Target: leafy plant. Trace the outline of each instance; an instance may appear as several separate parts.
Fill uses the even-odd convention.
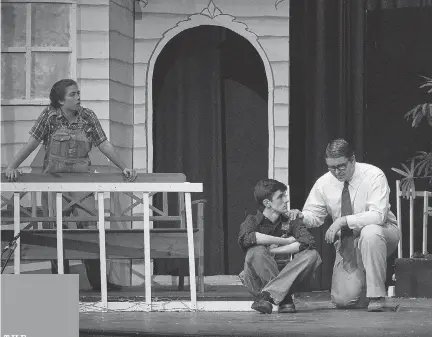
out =
[[[408,160],[409,166],[401,162],[402,169],[394,168],[391,169],[404,177],[401,180],[401,193],[403,198],[408,198],[411,196],[415,197],[415,179],[429,179],[429,184],[432,185],[432,152],[418,151],[419,154]],[[404,115],[407,120],[412,119],[412,127],[417,128],[425,117],[432,128],[432,104],[428,103],[423,103],[416,106]],[[427,81],[419,87],[421,88],[419,89],[430,88],[427,93],[432,94],[432,78],[421,76]],[[428,210],[429,215],[432,215],[432,209]]]

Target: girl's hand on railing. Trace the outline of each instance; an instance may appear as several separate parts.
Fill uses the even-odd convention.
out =
[[[22,176],[22,170],[18,169],[7,168],[5,172],[6,178],[10,181],[16,181],[21,174]]]
[[[137,172],[133,169],[125,168],[123,171],[123,173],[126,177],[129,182],[131,182],[135,180],[137,176]]]

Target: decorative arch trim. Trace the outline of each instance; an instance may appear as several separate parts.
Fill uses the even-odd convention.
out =
[[[268,87],[268,133],[269,135],[268,178],[274,178],[275,170],[275,139],[274,116],[274,78],[271,66],[267,56],[258,39],[257,35],[250,31],[246,24],[236,21],[235,17],[225,14],[210,1],[209,5],[200,13],[194,14],[188,17],[188,19],[180,22],[174,27],[164,33],[162,37],[151,54],[147,70],[146,79],[146,116],[147,150],[147,172],[152,173],[153,169],[153,82],[154,68],[158,57],[170,40],[185,30],[205,25],[224,27],[238,34],[248,40],[258,53],[264,64]]]

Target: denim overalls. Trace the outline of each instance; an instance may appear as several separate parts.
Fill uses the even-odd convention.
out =
[[[43,167],[43,172],[47,174],[54,173],[88,173],[93,172],[89,155],[92,145],[87,133],[91,131],[91,127],[77,123],[72,123],[70,127],[61,124],[61,121],[50,125],[50,131],[55,130],[48,138]],[[91,286],[96,288],[100,288],[100,260],[83,260],[85,266],[88,279]],[[71,199],[87,196],[84,200],[78,202],[95,215],[97,214],[94,195],[83,192],[70,192],[62,194]],[[56,212],[55,194],[50,199],[46,193],[42,195],[42,202],[46,212],[50,209],[55,217]],[[84,216],[90,214],[75,204],[66,209],[63,209],[63,216],[68,216],[72,213],[75,216]],[[77,228],[97,228],[97,221],[81,221],[76,223]],[[70,272],[69,264],[66,259],[64,262],[64,271],[66,275]],[[52,273],[57,273],[57,260],[52,260]],[[45,228],[55,228],[55,221],[44,225]],[[70,202],[63,198],[63,208]]]

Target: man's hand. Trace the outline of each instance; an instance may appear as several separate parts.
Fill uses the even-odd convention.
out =
[[[123,173],[126,177],[129,182],[131,182],[135,180],[137,176],[137,172],[133,169],[125,168],[123,171]]]
[[[10,181],[16,181],[21,174],[22,176],[22,171],[18,169],[13,169],[8,167],[5,172],[6,178]]]
[[[346,224],[345,218],[339,218],[330,226],[325,235],[325,239],[327,243],[332,244],[335,240],[336,235],[339,234],[340,236],[340,231]]]
[[[299,218],[301,219],[305,217],[304,216],[300,210],[294,209],[292,210],[290,210],[286,213],[285,214],[291,221],[296,219]]]

